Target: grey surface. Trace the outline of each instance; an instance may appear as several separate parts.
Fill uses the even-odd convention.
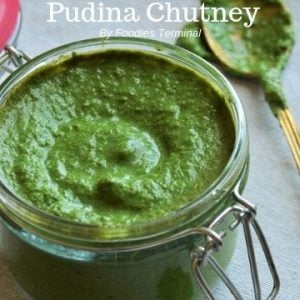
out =
[[[258,205],[259,211],[258,217],[270,244],[280,274],[282,286],[278,299],[300,299],[300,195],[300,179],[295,168],[291,155],[279,126],[264,99],[263,93],[259,85],[255,82],[240,80],[230,78],[236,89],[244,105],[248,119],[251,143],[251,160],[249,180],[244,195]],[[34,55],[60,44],[80,39],[98,36],[101,28],[123,28],[156,30],[160,28],[180,29],[183,24],[167,24],[151,23],[145,18],[138,24],[70,24],[62,22],[47,24],[48,10],[45,0],[22,0],[24,20],[18,47]],[[300,125],[300,97],[299,93],[300,81],[300,4],[299,0],[288,0],[287,3],[294,17],[298,42],[283,77],[284,89],[294,115]],[[240,245],[234,260],[229,269],[229,273],[242,289],[247,299],[251,299],[251,292],[247,278],[245,250],[240,236]],[[120,7],[129,6],[135,6],[139,11],[143,11],[150,1],[115,1],[109,0],[101,2],[111,6],[115,5]],[[173,4],[189,6],[195,6],[199,2],[190,0],[182,1],[171,0]],[[88,1],[74,0],[64,0],[63,4],[80,6]],[[221,287],[217,287],[217,294],[220,299],[228,299]],[[261,278],[268,281],[266,269],[263,264]],[[158,39],[173,43],[175,39],[156,36]],[[263,287],[268,287],[270,283],[265,283]]]

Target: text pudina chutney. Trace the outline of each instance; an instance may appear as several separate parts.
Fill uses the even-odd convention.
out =
[[[25,201],[52,214],[79,222],[112,227],[158,219],[188,204],[212,184],[223,170],[231,155],[235,139],[233,122],[225,98],[219,89],[205,78],[189,68],[146,52],[125,50],[112,50],[104,52],[70,57],[57,64],[49,65],[38,70],[22,81],[10,94],[0,112],[0,170],[7,184]]]

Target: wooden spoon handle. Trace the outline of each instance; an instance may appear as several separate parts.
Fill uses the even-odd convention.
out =
[[[296,124],[295,120],[290,111],[288,107],[287,101],[283,92],[280,75],[280,72],[277,70],[271,70],[261,78],[265,92],[266,99],[268,102],[274,114],[278,119],[290,148],[294,158],[297,167],[300,175],[300,134],[299,129]]]
[[[279,121],[287,140],[293,155],[297,167],[300,174],[300,133],[299,129],[296,124],[295,120],[292,115],[289,109],[280,109],[278,112],[278,117]]]

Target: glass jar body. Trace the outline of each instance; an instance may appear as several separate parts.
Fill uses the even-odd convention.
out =
[[[137,300],[142,298],[149,300],[155,299],[190,300],[202,299],[202,294],[194,278],[191,266],[190,252],[195,245],[205,245],[204,239],[184,238],[145,250],[132,250],[124,253],[113,250],[109,252],[85,251],[62,246],[45,240],[22,230],[2,219],[0,223],[0,232],[3,256],[10,270],[21,287],[34,299],[85,299],[89,300],[96,299],[112,299]],[[222,267],[226,267],[232,257],[236,243],[237,230],[228,234],[221,251],[215,256]],[[207,268],[203,272],[211,286],[216,280],[215,274]],[[217,231],[225,230],[232,220],[228,219],[223,225],[216,227]],[[232,199],[227,199],[228,205]]]

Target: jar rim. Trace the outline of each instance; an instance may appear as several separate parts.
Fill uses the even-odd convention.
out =
[[[248,134],[246,120],[242,105],[234,89],[226,78],[213,66],[202,58],[180,47],[159,41],[139,38],[110,37],[112,38],[98,38],[79,41],[57,47],[41,54],[15,71],[0,86],[0,104],[4,101],[11,88],[33,71],[46,64],[50,60],[54,61],[62,56],[79,51],[85,51],[82,53],[91,53],[86,48],[92,48],[98,52],[117,48],[122,49],[145,50],[153,54],[161,56],[174,61],[175,57],[183,64],[203,75],[209,76],[222,86],[230,98],[228,104],[231,111],[235,126],[235,144],[231,156],[222,172],[211,186],[193,200],[184,206],[162,218],[145,223],[137,223],[119,228],[103,228],[98,225],[89,225],[67,220],[47,213],[21,200],[0,180],[0,210],[18,225],[49,240],[58,240],[63,243],[76,243],[81,245],[88,243],[107,245],[134,241],[138,242],[160,237],[174,232],[174,226],[178,230],[187,226],[200,217],[200,212],[196,213],[198,207],[205,205],[205,210],[201,211],[202,215],[218,203],[218,200],[226,194],[230,194],[240,180],[241,175],[248,160]]]

